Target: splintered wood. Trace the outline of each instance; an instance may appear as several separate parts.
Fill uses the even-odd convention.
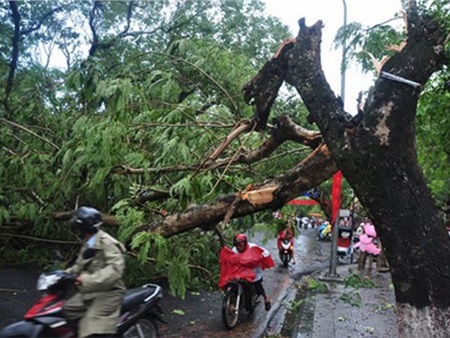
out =
[[[247,200],[253,205],[268,203],[270,203],[273,199],[273,195],[272,193],[279,187],[277,186],[270,186],[257,190],[253,190],[247,191],[243,193],[242,198],[243,200]]]

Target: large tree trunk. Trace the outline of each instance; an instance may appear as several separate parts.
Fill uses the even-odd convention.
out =
[[[421,171],[416,154],[415,137],[415,115],[420,92],[431,75],[444,61],[444,34],[430,18],[420,16],[411,9],[408,14],[408,40],[405,48],[386,62],[382,71],[416,82],[418,86],[387,79],[382,75],[377,81],[367,101],[362,119],[358,121],[349,119],[325,79],[320,63],[321,21],[307,28],[303,19],[299,21],[300,31],[293,48],[286,51],[287,81],[295,86],[310,112],[312,118],[318,125],[334,159],[372,219],[383,244],[391,270],[398,309],[398,323],[401,337],[447,337],[450,318],[450,254],[449,239]]]

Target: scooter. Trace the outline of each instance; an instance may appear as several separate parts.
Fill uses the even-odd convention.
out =
[[[28,337],[32,338],[49,337],[62,337],[66,338],[77,337],[77,332],[67,321],[64,317],[63,310],[64,301],[77,292],[73,277],[60,270],[41,274],[37,283],[37,289],[44,292],[42,296],[25,314],[23,319],[4,328],[0,331],[0,338],[13,337]],[[124,295],[120,315],[117,321],[117,335],[126,338],[141,338],[158,337],[158,322],[165,323],[161,316],[163,312],[159,304],[162,297],[162,288],[155,284],[146,284],[141,287],[127,290]]]
[[[238,254],[228,247],[224,246],[221,250],[219,256],[220,271],[219,284],[220,289],[223,290],[222,311],[222,320],[225,326],[228,330],[232,330],[237,325],[242,314],[244,314],[244,309],[249,316],[255,312],[255,308],[259,303],[258,296],[254,283],[255,273],[253,269],[257,267],[264,269],[272,268],[274,264],[270,255],[262,257],[264,251],[261,247],[257,246],[250,247],[242,253]]]
[[[337,257],[340,258],[344,258],[349,257],[350,259],[350,264],[353,264],[354,249],[353,248],[353,242],[352,235],[353,237],[353,232],[352,228],[343,226],[339,226],[338,228],[337,251]]]
[[[283,264],[283,267],[287,268],[289,263],[290,262],[292,258],[293,248],[293,244],[290,238],[279,238],[278,241],[279,257]]]
[[[226,286],[224,296],[222,302],[222,319],[225,326],[228,330],[232,330],[238,323],[240,315],[244,309],[250,314],[254,312],[256,305],[259,304],[258,297],[253,283],[249,282],[244,279],[236,279],[230,281]]]

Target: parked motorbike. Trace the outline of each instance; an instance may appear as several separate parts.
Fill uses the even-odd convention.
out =
[[[338,227],[337,250],[337,256],[340,258],[344,258],[349,257],[350,259],[350,264],[353,264],[354,249],[353,248],[353,232],[352,228],[344,226],[340,226]]]
[[[231,330],[237,325],[240,315],[244,310],[249,314],[253,313],[257,304],[259,304],[258,297],[253,283],[249,282],[244,279],[236,279],[229,282],[226,287],[222,305],[222,319],[224,324],[227,329]]]
[[[37,284],[37,289],[44,292],[43,296],[24,314],[24,319],[8,326],[0,331],[0,338],[13,337],[31,337],[35,338],[46,337],[78,337],[75,329],[69,325],[62,312],[64,301],[77,292],[73,277],[60,270],[47,273],[40,274]],[[117,334],[124,338],[141,338],[158,337],[158,322],[164,322],[161,316],[163,312],[159,305],[162,295],[162,288],[155,284],[146,284],[141,287],[127,290],[124,295],[120,315],[117,321]]]
[[[289,263],[292,259],[293,251],[293,243],[291,239],[287,238],[281,238],[279,237],[277,241],[278,243],[279,257],[283,264],[283,267],[287,268]]]

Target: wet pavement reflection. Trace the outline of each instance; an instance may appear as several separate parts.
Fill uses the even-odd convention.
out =
[[[249,323],[243,323],[242,329],[247,325],[251,325],[255,330],[252,337],[260,337],[281,334],[286,316],[294,303],[297,292],[296,283],[300,282],[303,277],[319,269],[326,269],[330,264],[330,258],[331,242],[318,241],[316,235],[316,229],[309,228],[300,230],[295,240],[294,249],[297,263],[295,265],[291,262],[287,268],[284,268],[278,254],[276,239],[271,239],[264,243],[263,239],[257,234],[249,237],[250,242],[261,244],[270,251],[275,263],[275,268],[263,271],[264,285],[266,291],[270,296],[272,300],[272,308],[267,314],[261,306],[257,311],[253,320]]]

